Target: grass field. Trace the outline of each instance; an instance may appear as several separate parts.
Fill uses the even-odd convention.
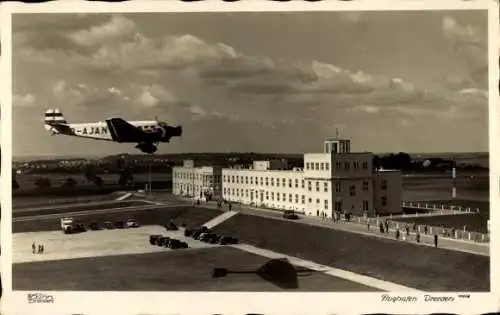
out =
[[[126,255],[53,261],[13,264],[13,290],[47,290],[68,291],[72,290],[87,291],[267,291],[283,291],[281,287],[271,282],[263,279],[255,274],[231,274],[225,277],[213,279],[211,275],[214,267],[221,267],[236,271],[250,271],[255,270],[269,260],[267,258],[228,247],[220,247],[208,249],[184,250],[134,255]],[[298,277],[300,291],[380,291],[363,285],[316,272],[312,272],[307,275]]]
[[[19,209],[42,206],[59,205],[71,204],[76,203],[83,203],[105,201],[109,201],[114,200],[120,196],[122,196],[114,193],[99,195],[90,195],[67,197],[58,197],[56,196],[48,198],[49,197],[14,197],[12,200],[12,205],[13,209]]]
[[[106,202],[95,204],[94,203],[90,204],[63,205],[59,207],[55,207],[49,210],[39,210],[27,208],[23,209],[13,210],[12,217],[32,216],[41,215],[50,213],[51,214],[72,212],[79,211],[88,211],[106,209],[123,208],[127,207],[140,206],[146,206],[151,205],[139,200],[132,200],[128,201],[116,201]]]
[[[244,215],[237,215],[215,228],[216,232],[223,234],[235,234],[242,242],[338,268],[397,283],[419,289],[433,291],[489,291],[489,272],[490,268],[489,257],[481,256],[383,239],[379,239],[337,230],[315,227],[291,222],[268,219],[260,217]]]
[[[29,174],[17,175],[16,179],[22,191],[32,190],[37,188],[35,182],[40,178],[49,178],[53,187],[57,187],[62,186],[68,177],[72,178],[77,182],[76,187],[92,187],[96,185],[93,182],[89,181],[81,174],[50,174]],[[118,174],[99,174],[103,181],[103,185],[117,185],[120,177]],[[151,173],[151,181],[172,181],[172,176],[168,173],[164,174],[160,173]],[[138,173],[133,175],[135,182],[147,182],[149,179],[149,173]]]
[[[88,224],[92,222],[102,223],[105,221],[113,221],[120,220],[124,221],[130,218],[137,220],[141,225],[151,225],[164,224],[171,220],[179,224],[185,223],[188,227],[195,228],[215,217],[219,215],[222,211],[211,209],[191,207],[181,207],[157,209],[151,209],[151,210],[120,213],[97,214],[80,217],[76,220],[80,223]],[[60,230],[60,222],[56,219],[48,220],[37,220],[21,222],[13,222],[13,233],[44,231],[55,231]],[[70,208],[68,211],[72,211]]]

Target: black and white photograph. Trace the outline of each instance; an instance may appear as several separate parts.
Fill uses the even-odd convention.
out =
[[[379,301],[396,302],[396,292],[408,294],[465,292],[490,293],[490,272],[490,150],[489,33],[492,17],[486,4],[482,9],[358,10],[277,11],[147,12],[114,11],[11,13],[12,57],[12,290],[34,292],[110,291],[117,292],[255,292],[379,293]]]

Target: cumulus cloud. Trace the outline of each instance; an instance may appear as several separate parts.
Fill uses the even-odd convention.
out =
[[[68,36],[77,44],[85,46],[93,46],[104,42],[108,42],[123,39],[123,37],[130,35],[135,29],[135,23],[132,21],[120,15],[113,15],[110,21],[88,29],[75,31]]]
[[[70,105],[85,106],[89,106],[100,105],[104,102],[110,102],[113,106],[112,102],[128,99],[121,90],[115,87],[106,88],[104,87],[90,87],[87,85],[82,83],[76,84],[69,84],[63,80],[59,80],[53,84],[52,91],[55,98],[60,101]]]
[[[443,18],[442,27],[444,34],[452,44],[456,52],[466,61],[470,77],[461,79],[454,78],[450,78],[450,82],[454,86],[458,86],[462,89],[464,85],[474,85],[475,87],[479,86],[483,88],[487,88],[488,76],[488,63],[487,42],[487,36],[482,32],[480,28],[469,25],[463,25],[461,24],[451,17],[448,16]]]
[[[471,111],[485,111],[488,106],[478,82],[484,78],[485,49],[481,49],[485,39],[477,28],[461,25],[450,17],[443,18],[442,29],[459,53],[467,58],[471,78],[449,77],[446,83],[453,86],[453,94],[430,92],[402,79],[372,74],[357,70],[353,71],[328,63],[317,60],[299,61],[272,59],[266,56],[248,55],[224,43],[210,42],[189,34],[164,36],[157,38],[148,37],[138,32],[133,21],[124,16],[116,15],[96,26],[69,32],[67,36],[75,45],[92,49],[79,54],[69,50],[31,50],[25,46],[18,55],[41,63],[70,65],[82,70],[97,69],[103,73],[133,74],[137,76],[147,74],[147,82],[119,88],[115,86],[104,88],[76,86],[69,87],[62,81],[54,86],[54,95],[62,95],[76,103],[86,104],[98,96],[102,99],[112,96],[121,100],[134,100],[133,104],[151,109],[180,110],[195,117],[223,117],[234,120],[253,119],[272,124],[272,119],[291,113],[296,117],[286,117],[287,121],[307,120],[306,111],[320,111],[336,116],[343,111],[353,114],[366,113],[373,115],[390,112],[399,115],[404,119],[416,116],[445,117],[457,116],[472,108],[467,104],[476,104],[477,108]],[[185,102],[193,96],[188,93],[179,99],[166,82],[172,77],[181,85],[186,85],[194,91],[207,91],[214,88],[224,97],[226,102],[216,102],[207,97]],[[355,24],[361,19],[360,15],[347,12],[343,16]],[[234,110],[240,103],[246,105]]]
[[[14,95],[13,98],[13,106],[20,107],[31,107],[36,105],[36,100],[34,95],[29,93],[22,95]]]

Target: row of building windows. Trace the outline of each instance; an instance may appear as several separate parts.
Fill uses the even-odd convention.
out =
[[[326,162],[306,162],[305,168],[306,170],[327,171],[330,169],[330,163]],[[336,164],[336,169],[338,170],[342,169],[342,165],[344,165],[344,169],[349,170],[351,169],[351,164],[353,169],[359,169],[360,167],[360,163],[357,161],[352,162],[346,161],[343,164],[341,161],[337,161]],[[361,165],[362,169],[368,169],[368,163],[367,161],[363,161],[362,160]]]
[[[180,179],[193,180],[210,180],[215,177],[213,175],[205,174],[194,173],[190,172],[191,173],[183,172],[174,172],[174,178]]]
[[[304,189],[304,180],[295,179],[295,180],[283,178],[279,178],[269,177],[261,177],[230,175],[223,175],[223,182],[228,183],[245,184],[256,185],[265,186],[280,187],[280,182],[282,187],[299,188],[299,181],[300,183],[300,187]]]

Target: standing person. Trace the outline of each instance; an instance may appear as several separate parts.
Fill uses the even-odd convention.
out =
[[[35,254],[36,249],[36,245],[34,241],[32,244],[32,253]]]
[[[41,244],[41,253],[44,253],[44,244]]]
[[[438,236],[436,233],[434,236],[434,245],[437,249],[438,243]]]
[[[416,242],[419,243],[420,241],[420,232],[417,232],[416,237]]]
[[[424,227],[424,234],[427,234],[428,232],[428,227],[426,224]]]
[[[40,254],[42,251],[42,246],[40,243],[38,246],[38,253]]]
[[[386,233],[389,233],[389,224],[387,220],[385,222],[385,227]]]
[[[395,235],[397,240],[399,240],[400,234],[400,230],[398,229],[396,229]]]
[[[384,234],[384,233],[385,229],[384,231],[384,226],[382,222],[379,223],[379,228],[381,233]]]

